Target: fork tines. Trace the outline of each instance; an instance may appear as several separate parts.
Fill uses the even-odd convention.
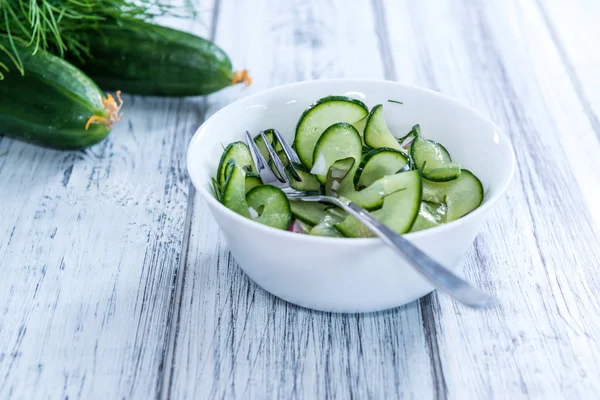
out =
[[[274,182],[275,179],[280,182],[290,184],[286,172],[286,168],[263,131],[261,129],[260,135],[273,163],[274,167],[277,171],[277,175],[271,169],[248,131],[246,131],[246,136],[252,157],[263,182],[268,183]],[[296,181],[303,181],[298,173],[294,164],[300,164],[299,156],[296,153],[278,131],[274,129],[274,136],[281,145],[283,151],[289,161],[288,165],[289,169],[287,169]]]

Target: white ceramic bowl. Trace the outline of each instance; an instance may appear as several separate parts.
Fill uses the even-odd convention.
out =
[[[371,107],[382,102],[388,126],[398,136],[405,135],[414,124],[420,124],[423,136],[440,142],[448,149],[454,160],[477,175],[485,187],[485,200],[479,208],[457,221],[424,231],[404,235],[416,246],[447,267],[455,268],[469,249],[491,208],[506,190],[514,173],[515,161],[513,150],[506,135],[494,124],[480,113],[437,92],[388,81],[378,81],[337,79],[300,82],[277,87],[239,100],[221,109],[202,124],[190,142],[187,155],[187,167],[194,186],[206,202],[221,229],[235,259],[248,276],[267,291],[292,303],[319,310],[341,312],[366,312],[386,309],[409,303],[435,289],[406,262],[378,239],[328,238],[297,234],[268,227],[242,217],[226,208],[213,197],[210,178],[214,176],[224,145],[243,139],[246,129],[254,136],[262,129],[277,128],[291,144],[299,116],[314,101],[327,95],[346,95],[358,98]],[[387,99],[402,101],[403,105],[392,103]]]

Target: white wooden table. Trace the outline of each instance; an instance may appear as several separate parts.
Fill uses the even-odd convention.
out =
[[[51,151],[1,137],[0,143],[0,399],[289,399],[389,399],[400,398],[419,399],[600,399],[600,50],[600,3],[596,0],[327,0],[210,0],[201,5],[200,21],[166,21],[213,39],[228,52],[237,68],[249,68],[255,83],[249,88],[233,87],[205,98],[166,99],[125,96],[125,118],[104,142],[82,152]],[[329,77],[385,78],[436,89],[485,112],[511,135],[519,167],[507,197],[496,208],[461,267],[466,278],[503,299],[500,307],[485,311],[470,310],[437,293],[403,307],[375,314],[349,315],[319,313],[292,306],[257,287],[239,270],[204,203],[194,193],[186,174],[184,155],[189,138],[206,117],[233,100],[281,83]]]

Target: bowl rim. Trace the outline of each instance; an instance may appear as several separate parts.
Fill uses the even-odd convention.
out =
[[[242,102],[248,102],[270,93],[300,86],[325,84],[337,82],[363,84],[391,85],[406,89],[424,93],[454,104],[465,109],[490,125],[507,146],[510,160],[507,166],[510,170],[505,181],[498,186],[498,191],[483,204],[464,216],[454,221],[416,232],[401,234],[407,239],[418,239],[437,234],[441,235],[471,221],[490,210],[505,193],[513,180],[516,168],[516,158],[514,148],[509,136],[495,123],[487,116],[478,110],[452,97],[435,90],[423,87],[390,80],[379,79],[331,78],[329,79],[310,79],[274,86],[234,101],[219,109],[203,122],[194,133],[188,143],[186,154],[186,168],[191,181],[196,191],[200,192],[205,201],[222,210],[235,221],[246,225],[250,228],[259,230],[266,234],[279,235],[314,244],[346,244],[354,246],[361,245],[371,245],[376,242],[380,242],[381,238],[359,238],[315,236],[304,234],[300,234],[267,226],[242,216],[229,209],[220,202],[202,185],[197,182],[195,174],[190,167],[193,163],[192,158],[195,144],[205,133],[204,127]]]

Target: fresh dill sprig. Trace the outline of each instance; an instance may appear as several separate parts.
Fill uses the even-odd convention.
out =
[[[104,25],[117,25],[131,29],[140,28],[142,22],[149,22],[158,17],[168,15],[177,17],[196,16],[191,1],[185,0],[185,7],[175,6],[161,2],[160,0],[0,0],[0,35],[7,38],[11,48],[0,44],[0,53],[5,53],[22,73],[23,67],[20,56],[14,44],[15,37],[26,41],[33,54],[42,49],[63,57],[68,53],[82,60],[90,56],[90,49],[87,43],[88,35],[98,34]],[[0,69],[9,69],[0,60]]]

